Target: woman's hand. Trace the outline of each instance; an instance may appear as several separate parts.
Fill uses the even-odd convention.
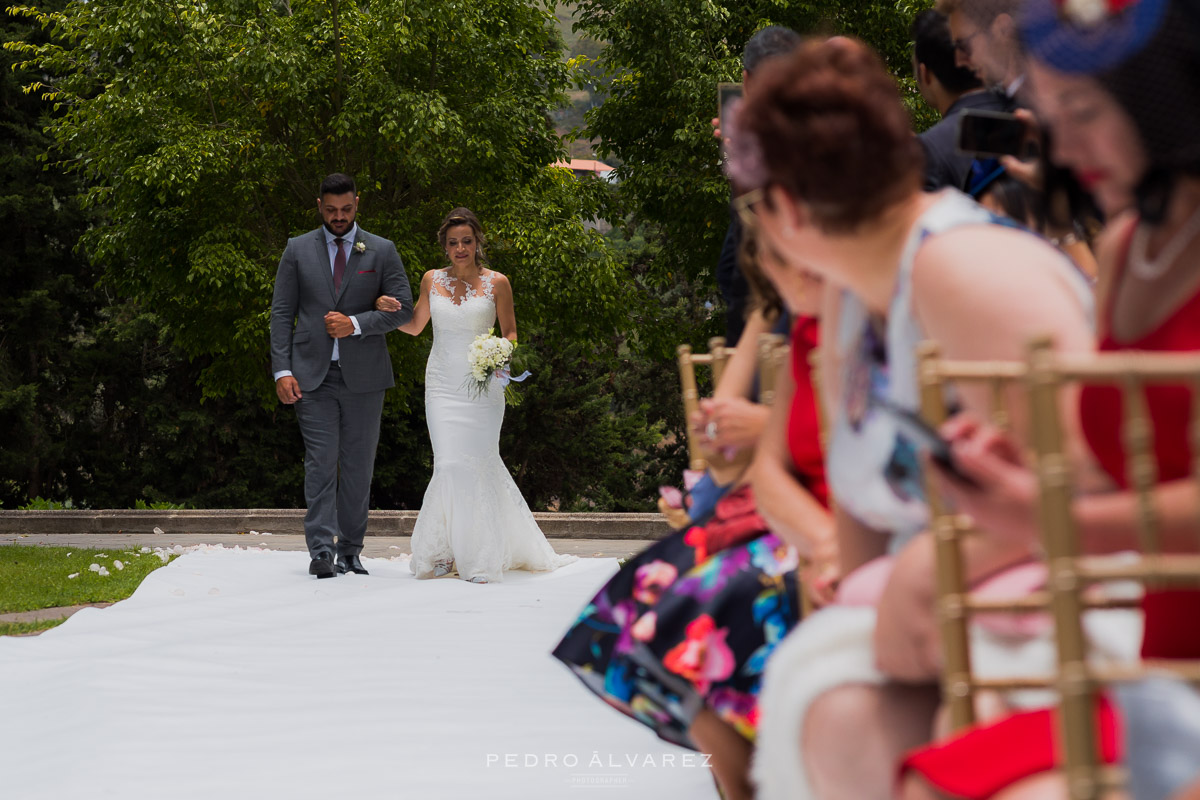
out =
[[[835,598],[839,581],[842,577],[839,561],[839,556],[836,537],[831,528],[829,535],[821,537],[807,558],[807,562],[800,570],[802,589],[811,599],[816,607],[820,607],[831,604]]]
[[[1043,189],[1044,178],[1041,160],[1036,158],[1025,160],[1009,155],[1001,156],[1000,162],[1007,173],[1037,193]],[[1025,126],[1024,142],[1027,148],[1039,148],[1042,140],[1041,126],[1034,114],[1026,109],[1018,109],[1013,112],[1015,117]]]
[[[755,447],[769,417],[771,411],[766,407],[742,398],[701,399],[699,411],[692,415],[690,422],[693,431],[700,435],[706,446],[714,450],[725,448],[745,449]]]
[[[981,534],[1008,545],[1027,547],[1033,544],[1038,534],[1036,515],[1037,483],[1035,475],[1026,467],[1019,447],[1003,432],[969,414],[961,414],[945,422],[939,431],[950,443],[953,455],[960,469],[977,483],[978,487],[971,487],[955,479],[933,462],[928,462],[939,490],[957,510],[971,516]]]
[[[387,312],[392,312],[399,311],[402,307],[400,302],[394,297],[384,295],[377,298],[375,305],[376,310]]]

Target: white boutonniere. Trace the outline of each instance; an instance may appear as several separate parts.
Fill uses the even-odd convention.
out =
[[[364,253],[367,249],[365,243],[361,241],[355,243],[354,248],[355,251],[360,254]]]

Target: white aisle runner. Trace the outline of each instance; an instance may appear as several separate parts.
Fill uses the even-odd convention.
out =
[[[187,798],[562,798],[603,796],[619,800],[669,797],[716,798],[710,773],[700,756],[671,746],[606,706],[584,689],[548,652],[600,584],[616,570],[613,559],[583,559],[550,574],[508,573],[503,583],[480,586],[457,580],[415,581],[405,560],[366,559],[371,574],[318,581],[306,575],[308,556],[304,553],[202,548],[151,574],[131,598],[106,609],[84,609],[61,626],[36,637],[0,638],[0,796],[9,800],[81,798],[176,800]]]

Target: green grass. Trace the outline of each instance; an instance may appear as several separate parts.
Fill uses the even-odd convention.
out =
[[[148,573],[164,565],[154,553],[141,554],[137,549],[98,549],[13,545],[0,545],[0,613],[22,612],[46,608],[104,602],[115,602],[129,597]],[[106,568],[110,574],[104,577],[88,569],[94,563]],[[117,570],[114,561],[122,561],[124,569]],[[0,629],[0,634],[11,632]]]
[[[42,620],[31,622],[24,622],[8,623],[0,622],[0,636],[17,635],[27,634],[40,632],[57,626],[66,621],[66,616],[54,619]]]

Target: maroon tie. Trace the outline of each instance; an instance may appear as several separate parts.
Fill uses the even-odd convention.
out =
[[[336,254],[334,262],[333,276],[335,288],[335,292],[340,290],[346,268],[347,260],[343,248],[344,239],[339,237],[334,240],[336,248]]]

